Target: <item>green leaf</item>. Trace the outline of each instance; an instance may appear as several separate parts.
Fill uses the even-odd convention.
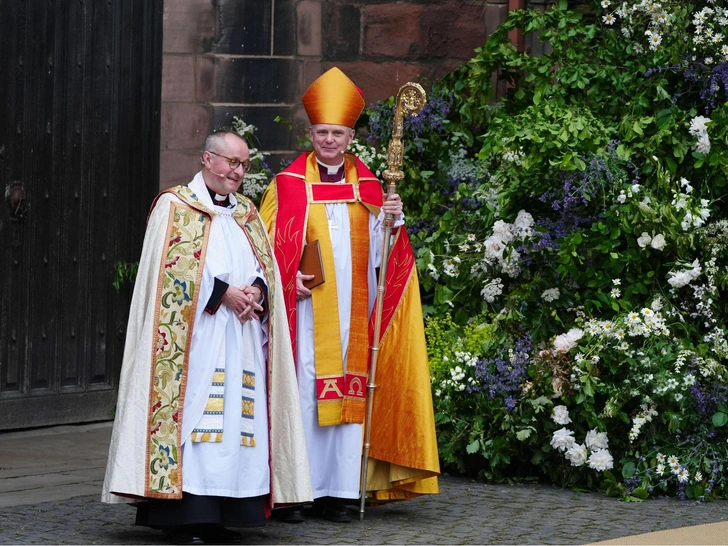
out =
[[[638,487],[632,492],[632,496],[637,498],[641,500],[645,500],[649,497],[649,493],[647,489],[643,487]]]
[[[585,396],[593,397],[595,392],[596,384],[594,378],[589,376],[582,377],[583,389]]]
[[[725,426],[728,422],[728,414],[721,412],[716,412],[712,417],[712,422],[714,426],[719,427]]]
[[[633,495],[625,495],[624,497],[619,500],[621,500],[625,502],[644,502],[645,499],[637,497]]]
[[[480,445],[480,441],[478,438],[466,446],[466,451],[469,454],[473,454],[479,451]]]
[[[622,468],[622,474],[623,478],[628,479],[633,477],[635,473],[635,469],[636,469],[634,462],[629,462],[625,463]]]

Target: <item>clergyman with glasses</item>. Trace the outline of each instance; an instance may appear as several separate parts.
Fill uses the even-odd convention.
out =
[[[243,540],[242,533],[229,529],[263,526],[269,509],[280,503],[297,503],[312,500],[293,358],[280,278],[266,230],[252,201],[237,192],[250,166],[246,141],[232,130],[220,130],[208,136],[201,157],[202,168],[189,184],[164,191],[154,201],[149,217],[129,317],[116,414],[102,498],[104,502],[137,504],[136,524],[162,530],[167,541],[178,544],[237,543]]]

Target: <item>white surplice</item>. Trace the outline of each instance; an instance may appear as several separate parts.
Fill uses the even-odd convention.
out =
[[[306,442],[314,499],[326,496],[353,499],[359,498],[360,475],[363,441],[362,424],[351,423],[322,427],[318,425],[318,414],[314,349],[313,298],[306,298],[297,302],[297,372],[303,424]],[[352,262],[350,228],[348,206],[344,203],[325,204],[327,213],[333,251],[337,288],[342,356],[345,371],[347,357],[350,326],[352,283]],[[383,214],[378,218],[370,213],[369,218],[370,242],[368,272],[368,309],[371,314],[375,299],[377,286],[376,271],[380,261],[383,234],[382,223]]]
[[[190,352],[188,381],[185,396],[185,411],[182,426],[183,456],[183,491],[195,494],[231,497],[247,497],[263,495],[269,492],[270,477],[268,443],[267,398],[265,379],[267,374],[263,349],[266,333],[264,321],[254,320],[242,324],[232,311],[222,304],[213,316],[204,311],[204,305],[198,305]],[[193,183],[191,187],[202,201],[217,213],[211,223],[208,247],[199,294],[199,302],[208,302],[216,277],[232,286],[249,285],[257,278],[264,280],[264,275],[247,239],[237,223],[232,217],[231,210],[213,205],[205,188],[196,188]],[[219,362],[224,362],[225,371],[223,441],[219,443],[190,441],[190,436],[206,406],[214,372]],[[243,358],[250,363],[245,367],[256,370],[254,433],[256,446],[242,446],[240,440],[242,413],[242,384]]]

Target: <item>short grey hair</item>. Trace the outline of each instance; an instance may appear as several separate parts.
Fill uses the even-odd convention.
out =
[[[247,144],[247,141],[241,135],[231,128],[227,127],[222,127],[224,128],[217,129],[206,138],[203,151],[215,151],[219,150],[225,138],[228,134],[232,134]]]

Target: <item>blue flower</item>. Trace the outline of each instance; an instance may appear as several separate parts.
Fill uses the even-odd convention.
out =
[[[172,300],[179,305],[182,305],[186,301],[191,301],[190,296],[187,291],[187,283],[178,279],[175,279],[173,285],[173,293],[171,297]]]
[[[170,465],[175,466],[177,463],[173,458],[170,453],[170,446],[164,446],[160,445],[159,448],[160,461],[159,463],[162,468],[168,469]]]

